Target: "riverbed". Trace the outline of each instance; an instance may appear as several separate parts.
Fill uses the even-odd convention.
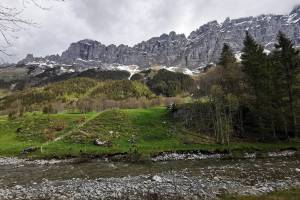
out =
[[[259,158],[235,159],[224,159],[218,158],[199,160],[180,160],[138,163],[133,163],[113,162],[105,160],[91,160],[83,162],[64,161],[60,162],[53,161],[41,163],[37,162],[26,162],[18,161],[0,162],[0,199],[75,199],[168,199],[217,199],[221,196],[227,193],[234,193],[244,195],[257,195],[277,190],[286,189],[291,187],[300,186],[300,161],[299,156],[289,156],[285,157]]]

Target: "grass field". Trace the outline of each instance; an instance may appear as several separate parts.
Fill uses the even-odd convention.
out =
[[[215,144],[212,138],[193,132],[189,131],[182,127],[180,123],[172,121],[169,117],[165,108],[159,107],[158,108],[144,109],[109,110],[104,112],[83,114],[79,113],[63,113],[46,115],[38,112],[32,113],[27,113],[22,117],[12,121],[8,120],[7,116],[0,116],[0,156],[18,156],[23,149],[29,147],[37,147],[38,150],[28,155],[32,157],[41,157],[45,158],[52,157],[80,156],[84,154],[95,155],[122,153],[128,153],[134,150],[145,156],[156,154],[160,152],[169,151],[189,150],[222,151],[229,148],[232,152],[271,151],[275,151],[291,147],[299,149],[300,144],[296,142],[264,144],[254,143],[233,143],[229,146]],[[101,147],[93,144],[96,139],[103,141],[107,141],[112,144],[108,147]]]
[[[263,195],[261,196],[241,196],[237,197],[233,196],[224,197],[224,199],[222,200],[299,200],[300,194],[300,188],[289,189],[291,190],[289,190],[272,192],[273,193]]]

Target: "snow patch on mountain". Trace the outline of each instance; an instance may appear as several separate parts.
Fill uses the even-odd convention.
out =
[[[130,75],[128,79],[130,80],[133,75],[141,71],[140,67],[136,65],[123,65],[113,64],[115,65],[110,65],[106,67],[106,70],[117,70],[126,71],[130,73]]]
[[[300,21],[300,17],[298,13],[294,13],[290,15],[289,15],[287,19],[287,23],[293,24],[299,22]]]
[[[192,76],[200,73],[199,69],[191,70],[187,68],[177,67],[173,66],[169,67],[165,66],[162,66],[154,68],[157,70],[161,69],[165,69],[172,72],[177,72]]]

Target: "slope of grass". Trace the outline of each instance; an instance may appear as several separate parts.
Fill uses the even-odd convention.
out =
[[[119,81],[110,81],[104,82],[94,89],[89,96],[94,97],[105,97],[109,99],[118,100],[127,99],[131,97],[137,97],[135,98],[146,97],[151,97],[155,95],[149,90],[147,86],[141,83],[136,81],[121,80]]]
[[[56,103],[73,104],[80,99],[90,98],[94,99],[96,97],[102,98],[110,100],[124,100],[130,98],[142,98],[140,97],[150,98],[155,96],[149,89],[146,85],[136,81],[123,80],[109,81],[104,82],[89,78],[73,78],[63,81],[49,84],[49,85],[42,87],[29,88],[22,91],[15,92],[0,99],[0,110],[14,109],[17,105],[21,106],[27,110],[36,111],[41,111],[42,106],[48,105],[52,103]]]
[[[80,128],[74,130],[71,134],[66,136],[62,141],[59,141],[48,146],[48,150],[50,149],[65,148],[62,146],[70,146],[76,155],[78,152],[78,148],[80,148],[81,152],[104,153],[129,152],[133,145],[143,153],[150,152],[158,152],[164,150],[170,150],[174,149],[180,145],[180,133],[172,129],[174,129],[167,115],[166,109],[162,108],[153,108],[151,109],[140,109],[112,110],[103,112]],[[103,147],[98,147],[93,144],[95,139],[112,142],[112,147],[107,148]],[[135,141],[134,144],[130,143],[129,140]]]
[[[84,122],[88,115],[92,115],[93,113],[87,115],[79,114],[68,114],[62,113],[60,114],[46,115],[39,113],[26,113],[23,117],[13,120],[8,120],[7,116],[0,116],[0,155],[18,155],[24,148],[31,147],[40,147],[44,143],[50,140],[52,140],[67,132],[75,127],[79,124]]]
[[[167,151],[202,150],[214,152],[215,151],[221,151],[229,149],[234,152],[255,152],[259,151],[264,152],[280,150],[293,147],[299,149],[300,145],[299,141],[269,144],[267,143],[248,143],[238,142],[230,144],[230,146],[215,144],[213,139],[195,132],[188,131],[179,123],[174,121],[169,117],[166,109],[161,107],[146,109],[134,109],[110,110],[98,113],[78,114],[80,113],[65,113],[46,115],[39,113],[29,113],[20,118],[10,121],[4,116],[0,116],[0,156],[18,155],[24,148],[33,146],[42,148],[28,156],[41,157],[59,157],[89,155],[98,155],[120,153],[128,153],[136,151],[144,155],[151,155]],[[109,142],[111,145],[105,147],[94,145],[96,139]]]
[[[115,139],[121,136],[124,136],[134,132],[135,130],[127,116],[126,112],[119,110],[113,110],[111,111],[107,111],[100,114],[92,120],[87,123],[82,127],[73,131],[70,135],[65,138],[65,142],[66,141],[77,143],[93,143],[94,139],[109,140]]]

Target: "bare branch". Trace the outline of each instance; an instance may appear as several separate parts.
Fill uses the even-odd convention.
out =
[[[1,50],[0,48],[0,53],[5,54],[7,56],[11,56],[13,55],[6,52],[8,51],[4,50]]]
[[[0,2],[0,53],[7,56],[11,56],[11,54],[7,53],[7,48],[12,46],[12,42],[11,41],[17,38],[16,33],[22,30],[26,29],[26,27],[38,25],[31,20],[23,16],[22,15],[27,6],[31,4],[43,10],[48,10],[51,8],[49,7],[42,6],[44,2],[54,1],[58,2],[62,2],[65,0],[19,0],[20,2],[20,8],[16,8],[10,7],[3,5],[2,6]],[[6,44],[5,45],[1,44],[2,43]]]

